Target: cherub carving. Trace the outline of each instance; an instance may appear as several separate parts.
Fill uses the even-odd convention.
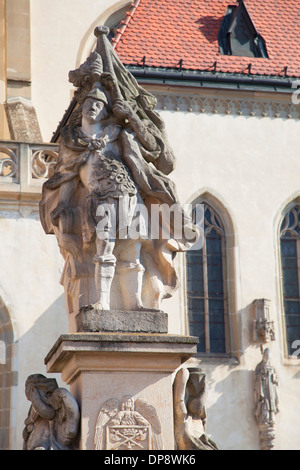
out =
[[[162,450],[163,446],[160,421],[157,413],[155,409],[150,403],[143,399],[139,398],[134,400],[132,396],[126,395],[120,401],[115,398],[107,400],[101,407],[97,420],[94,440],[95,450],[138,450],[145,449]]]

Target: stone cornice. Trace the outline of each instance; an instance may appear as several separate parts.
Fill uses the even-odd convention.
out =
[[[293,104],[291,94],[284,94],[244,92],[235,91],[224,93],[219,93],[213,90],[185,90],[169,87],[167,89],[147,87],[157,98],[157,109],[162,110],[199,113],[229,115],[253,117],[263,118],[300,119],[300,105]]]

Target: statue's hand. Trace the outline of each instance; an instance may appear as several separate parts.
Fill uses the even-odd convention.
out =
[[[114,78],[112,74],[109,72],[105,72],[101,74],[101,82],[104,87],[108,90],[110,91],[114,89],[116,87],[116,83]]]
[[[116,118],[121,122],[132,117],[133,117],[133,111],[130,105],[124,101],[118,100],[113,104],[113,113]]]
[[[66,226],[72,226],[73,220],[73,210],[63,202],[60,202],[55,209],[51,212],[50,217],[51,215],[51,220],[54,226],[58,226],[59,224],[59,220],[63,221],[63,225]],[[67,232],[68,234],[68,229]]]

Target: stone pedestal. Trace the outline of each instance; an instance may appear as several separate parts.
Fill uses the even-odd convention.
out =
[[[173,374],[181,364],[195,354],[198,338],[186,336],[177,336],[165,334],[135,333],[78,333],[61,335],[45,359],[48,373],[61,373],[62,380],[70,386],[70,391],[78,403],[81,411],[81,432],[78,447],[83,450],[101,449],[116,450],[132,450],[147,449],[170,450],[174,449],[173,408],[173,396],[172,392]],[[131,408],[121,401],[126,396]],[[133,418],[133,425],[129,425],[129,418]]]

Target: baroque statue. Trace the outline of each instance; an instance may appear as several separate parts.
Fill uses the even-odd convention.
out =
[[[259,429],[262,449],[272,449],[274,445],[275,433],[275,416],[279,411],[279,403],[277,390],[278,386],[278,378],[275,370],[270,361],[271,354],[269,348],[267,348],[262,352],[263,356],[262,361],[258,364],[255,370],[254,398],[255,404],[255,414]]]
[[[67,389],[59,388],[55,379],[49,379],[40,374],[34,374],[28,377],[25,386],[25,393],[28,400],[32,403],[27,417],[25,421],[25,427],[23,431],[23,446],[24,450],[71,450],[79,428],[80,412],[76,401]]]
[[[79,68],[69,73],[69,79],[77,89],[75,95],[77,104],[60,136],[59,158],[52,177],[44,183],[40,211],[42,225],[46,233],[55,235],[65,263],[61,281],[64,286],[69,314],[77,314],[80,309],[89,305],[100,311],[121,310],[125,311],[160,310],[162,300],[171,296],[177,285],[177,278],[174,260],[176,252],[189,249],[197,239],[199,232],[178,201],[174,184],[167,175],[174,169],[175,156],[168,142],[163,121],[155,110],[156,98],[140,86],[119,60],[107,38],[108,29],[100,26],[94,31],[97,38],[97,48]]]
[[[177,450],[218,450],[217,445],[210,439],[206,433],[206,401],[207,395],[206,374],[199,368],[181,368],[176,374],[173,387],[174,415],[174,427],[176,447]]]
[[[97,420],[95,434],[94,438],[95,450],[162,450],[163,446],[160,421],[157,413],[154,407],[148,402],[141,398],[134,399],[129,395],[125,395],[120,401],[115,398],[107,400],[101,407]]]

